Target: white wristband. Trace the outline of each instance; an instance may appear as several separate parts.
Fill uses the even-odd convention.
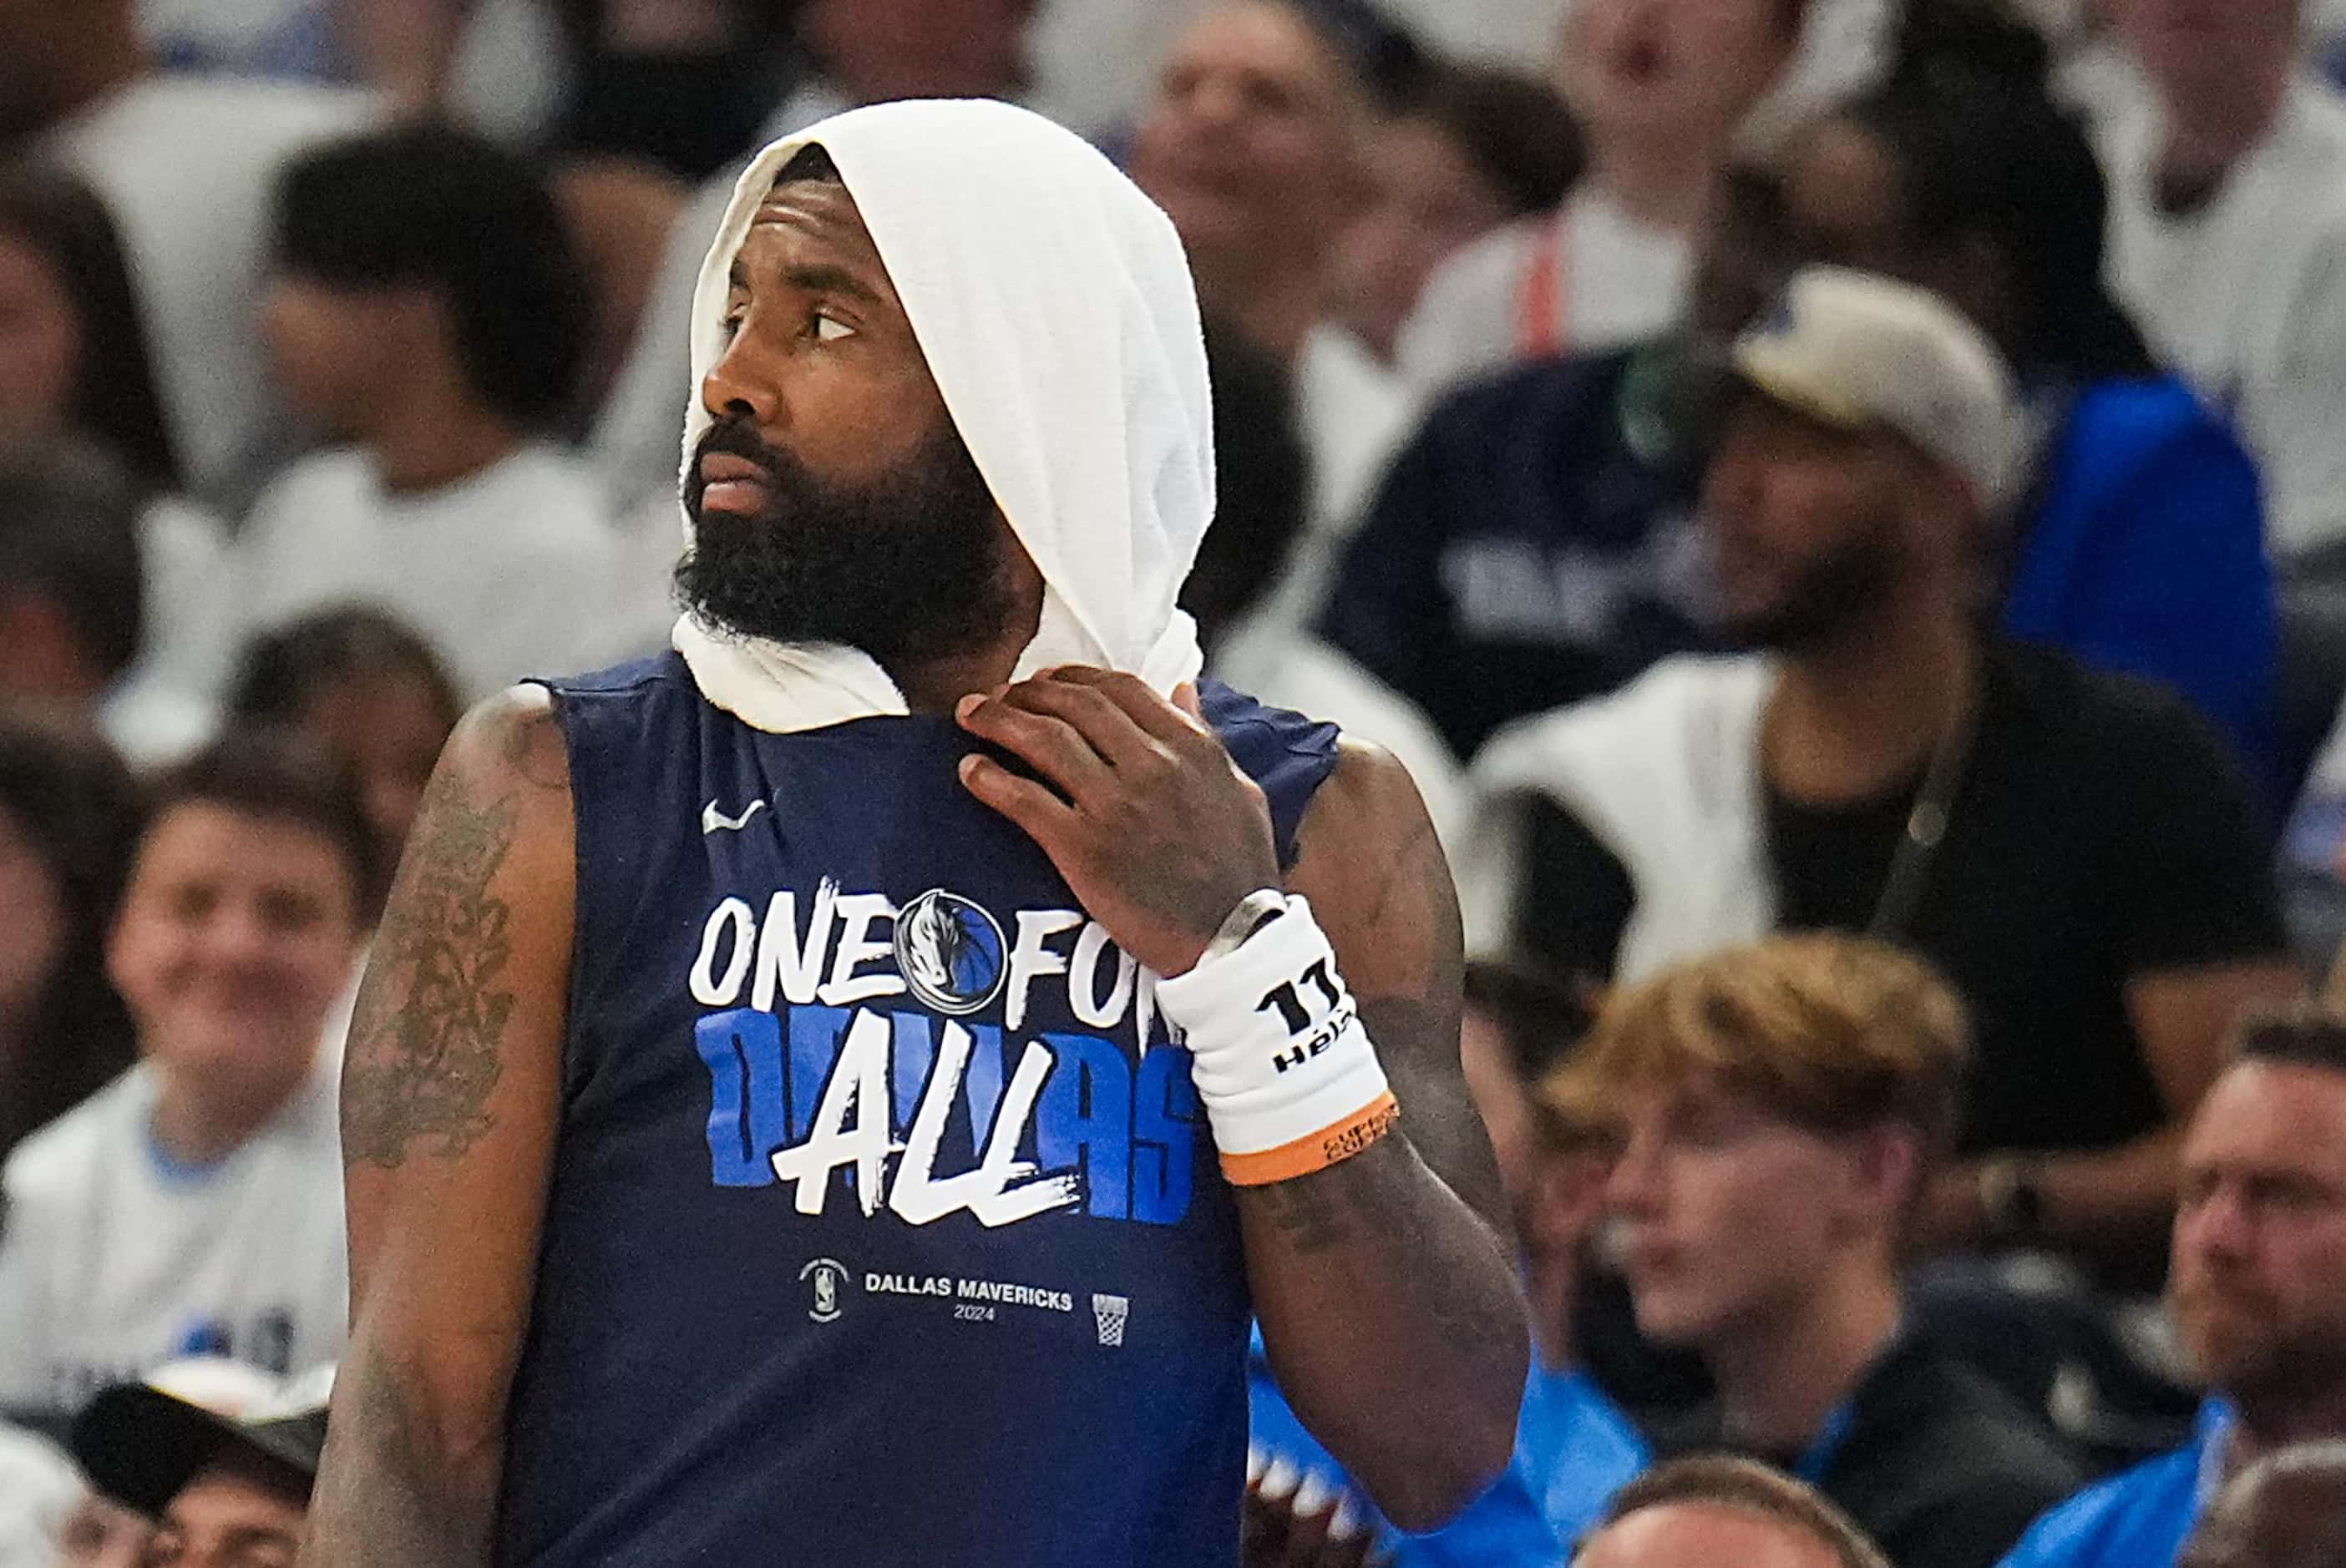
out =
[[[1158,1003],[1192,1054],[1194,1081],[1212,1128],[1225,1174],[1235,1185],[1264,1185],[1311,1173],[1360,1152],[1391,1128],[1399,1111],[1352,999],[1337,970],[1334,954],[1302,896],[1288,895],[1284,909],[1233,949],[1201,959],[1188,972],[1158,983]]]

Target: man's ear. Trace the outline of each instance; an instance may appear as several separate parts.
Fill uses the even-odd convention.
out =
[[[1896,1123],[1884,1123],[1851,1135],[1848,1195],[1852,1211],[1879,1219],[1894,1233],[1922,1179],[1923,1164],[1921,1136],[1913,1128]]]

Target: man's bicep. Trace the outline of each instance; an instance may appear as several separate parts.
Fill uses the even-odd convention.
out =
[[[1425,1163],[1465,1202],[1494,1225],[1504,1224],[1504,1210],[1489,1140],[1465,1085],[1458,1052],[1463,972],[1461,923],[1452,874],[1429,818],[1405,769],[1382,751],[1346,743],[1344,754],[1304,819],[1290,889],[1310,898],[1402,1111],[1402,1125]]]
[[[356,1336],[370,1350],[424,1380],[427,1398],[482,1403],[500,1401],[526,1318],[558,1110],[575,887],[573,816],[563,745],[545,693],[527,688],[475,709],[450,742],[420,813],[359,995],[342,1074],[342,1117]]]

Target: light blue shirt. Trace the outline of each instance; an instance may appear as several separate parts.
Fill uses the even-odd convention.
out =
[[[2191,1443],[2085,1491],[2043,1516],[1999,1568],[2171,1568],[2197,1524],[2219,1479],[2234,1419],[2225,1403],[2211,1399],[2202,1409]]]
[[[1567,1558],[1576,1541],[1596,1522],[1615,1492],[1648,1465],[1651,1454],[1631,1423],[1585,1373],[1545,1371],[1535,1359],[1526,1384],[1512,1462],[1492,1487],[1452,1522],[1436,1531],[1411,1535],[1370,1514],[1395,1568],[1552,1568]],[[1363,1512],[1370,1506],[1333,1458],[1305,1430],[1271,1378],[1258,1329],[1250,1363],[1250,1441],[1266,1459],[1282,1460],[1353,1498]]]

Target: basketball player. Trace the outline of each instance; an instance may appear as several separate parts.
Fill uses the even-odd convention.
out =
[[[1170,224],[1101,158],[1046,121],[998,104],[923,102],[855,111],[770,148],[745,175],[699,294],[678,652],[603,675],[520,688],[467,718],[430,787],[358,1007],[343,1092],[356,1310],[306,1563],[1231,1565],[1238,1555],[1250,1310],[1296,1409],[1396,1523],[1431,1526],[1466,1503],[1507,1462],[1526,1336],[1494,1214],[1497,1184],[1458,1070],[1459,932],[1447,870],[1410,780],[1385,757],[1208,683],[1172,599],[1211,509],[1209,412],[1194,297]]]

